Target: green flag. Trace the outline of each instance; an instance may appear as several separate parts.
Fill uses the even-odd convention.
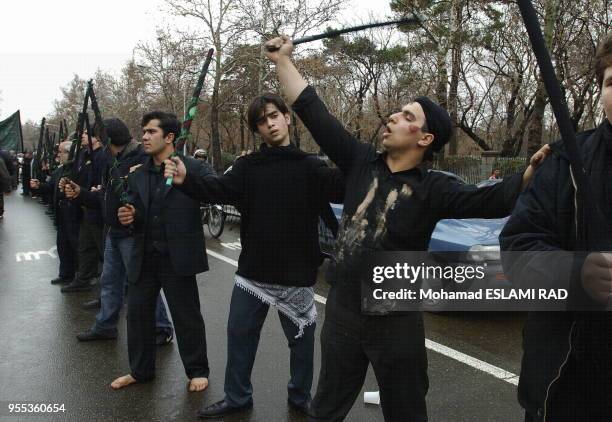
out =
[[[6,119],[0,122],[0,149],[7,150],[13,150],[17,152],[23,152],[23,141],[21,129],[20,114],[19,110]]]

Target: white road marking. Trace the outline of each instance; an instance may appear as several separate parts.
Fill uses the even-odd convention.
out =
[[[238,242],[223,243],[223,242],[219,244],[224,247],[233,250],[240,250],[242,249],[240,241],[236,241]]]
[[[518,376],[515,374],[473,357],[441,344],[425,338],[425,344],[427,348],[448,357],[463,363],[478,370],[489,374],[499,379],[514,385],[518,385]]]
[[[518,386],[518,375],[456,350],[431,340],[425,338],[425,346],[429,349],[450,358],[465,364],[480,371],[484,372],[510,384]],[[236,267],[238,266],[238,262],[225,256],[211,250],[207,249],[208,254],[227,263]],[[326,304],[326,298],[315,293],[315,299],[318,303]]]
[[[17,252],[15,255],[16,262],[29,261],[36,260],[40,260],[42,255],[47,255],[51,258],[55,259],[58,258],[57,253],[57,247],[53,245],[49,250],[45,251],[39,251]]]

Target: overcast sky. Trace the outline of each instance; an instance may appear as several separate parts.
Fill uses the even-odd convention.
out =
[[[164,6],[163,0],[59,0],[55,1],[41,0],[15,0],[2,3],[2,22],[0,29],[0,121],[17,110],[21,110],[22,123],[29,119],[38,121],[45,115],[53,111],[53,100],[61,97],[60,87],[68,84],[76,73],[83,79],[92,78],[97,68],[116,74],[132,56],[132,50],[139,40],[154,40],[156,27],[168,24],[168,16],[159,10]],[[365,19],[372,13],[378,16],[390,15],[388,1],[350,0],[351,5],[339,20],[357,17]],[[87,31],[86,27],[98,22],[106,22],[94,31]]]

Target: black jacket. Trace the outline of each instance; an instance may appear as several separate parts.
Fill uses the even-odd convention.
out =
[[[242,249],[239,259],[237,274],[261,282],[292,286],[310,286],[315,283],[317,270],[322,261],[318,238],[318,227],[319,215],[324,205],[329,207],[328,202],[342,202],[344,184],[337,169],[332,169],[314,155],[305,153],[293,145],[282,147],[269,147],[263,144],[260,150],[237,160],[230,171],[219,177],[189,172],[183,185],[179,188],[193,197],[206,202],[236,205],[241,215],[241,235]]]
[[[83,149],[77,163],[79,165],[75,182],[79,184],[82,192],[90,192],[91,188],[102,184],[102,175],[107,165],[111,158],[109,153],[105,148],[101,147],[91,153],[87,150]],[[81,194],[75,201],[85,206],[83,219],[86,223],[102,226],[104,222],[102,213],[99,207],[89,207],[84,203]]]
[[[180,276],[188,276],[197,274],[208,270],[208,264],[205,246],[200,210],[200,203],[172,186],[168,186],[164,183],[162,188],[165,201],[161,216],[168,245],[170,259],[174,272]],[[134,226],[134,233],[135,243],[128,265],[128,280],[132,283],[138,282],[143,264],[145,247],[145,237],[149,203],[148,168],[153,163],[151,158],[128,176],[128,202],[136,208],[136,216]],[[207,164],[189,157],[184,160],[189,172],[203,174],[212,174],[212,169]]]
[[[553,287],[568,287],[570,292],[568,306],[596,310],[602,306],[591,301],[582,288],[580,276],[586,252],[577,250],[578,240],[577,231],[593,223],[577,205],[568,158],[563,141],[550,145],[553,152],[538,169],[532,182],[519,198],[511,217],[500,234],[501,251],[530,251],[531,253],[502,254],[504,271],[515,284],[525,284],[536,273],[540,282]],[[606,312],[530,312],[523,333],[523,357],[519,387],[519,401],[524,408],[541,420],[545,420],[547,402],[558,386],[558,380],[571,353],[578,353],[586,347],[590,353],[596,353],[601,340],[609,342],[606,338],[597,339],[601,327],[610,326],[610,319]],[[578,141],[586,166],[593,156],[592,130],[578,135]],[[593,250],[592,242],[586,241],[586,250]],[[604,230],[600,225],[594,230]],[[547,251],[538,254],[534,251]],[[587,234],[581,231],[580,236]]]
[[[56,214],[54,221],[58,224],[69,221],[77,223],[82,218],[82,209],[73,201],[68,200],[59,189],[59,182],[63,175],[64,170],[63,166],[59,166],[50,176],[49,175],[45,181],[40,181],[40,186],[36,193],[43,195],[48,195],[51,199],[51,205]]]
[[[124,237],[130,235],[129,228],[122,226],[119,222],[117,216],[117,210],[127,199],[127,185],[125,181],[129,173],[131,168],[144,163],[148,160],[148,156],[143,150],[142,145],[133,140],[115,157],[111,157],[109,153],[104,162],[104,166],[101,170],[102,177],[100,183],[103,189],[95,193],[83,188],[79,197],[83,205],[90,209],[96,209],[101,210],[104,223],[110,227],[109,234],[114,237]]]

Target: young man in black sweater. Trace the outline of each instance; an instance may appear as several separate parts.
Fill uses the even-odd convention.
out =
[[[250,129],[260,135],[264,142],[259,151],[237,159],[231,171],[219,177],[190,173],[179,159],[166,160],[165,177],[173,177],[174,184],[187,194],[207,202],[233,204],[241,212],[241,236],[242,248],[231,301],[227,332],[228,336],[228,356],[225,378],[225,398],[199,411],[200,418],[215,418],[252,408],[252,387],[250,378],[262,327],[270,304],[276,306],[290,349],[290,380],[288,386],[288,404],[295,410],[305,412],[309,404],[313,370],[314,335],[316,315],[313,287],[321,258],[318,240],[318,221],[321,210],[331,202],[341,202],[343,194],[343,184],[337,169],[331,169],[321,160],[300,150],[290,142],[289,130],[290,116],[288,108],[278,95],[266,94],[255,99],[249,107],[248,118]]]
[[[426,162],[448,142],[453,125],[447,112],[427,97],[419,97],[389,117],[382,138],[384,153],[377,152],[372,144],[360,143],[331,115],[312,87],[307,84],[291,61],[293,43],[284,35],[266,43],[267,56],[275,65],[283,89],[297,114],[325,153],[338,165],[346,181],[346,193],[342,220],[334,255],[335,261],[328,273],[328,280],[332,285],[327,299],[325,320],[321,335],[322,363],[317,391],[310,410],[312,420],[336,421],[345,419],[361,389],[370,362],[380,387],[382,409],[386,421],[427,421],[425,398],[428,387],[427,362],[422,316],[420,312],[392,312],[394,302],[388,301],[375,315],[361,310],[361,263],[376,251],[426,251],[437,221],[447,218],[494,218],[508,215],[522,186],[527,183],[534,171],[531,167],[522,175],[513,176],[496,185],[483,188],[462,184],[444,173],[427,170]],[[544,148],[536,156],[541,160],[548,150]]]

